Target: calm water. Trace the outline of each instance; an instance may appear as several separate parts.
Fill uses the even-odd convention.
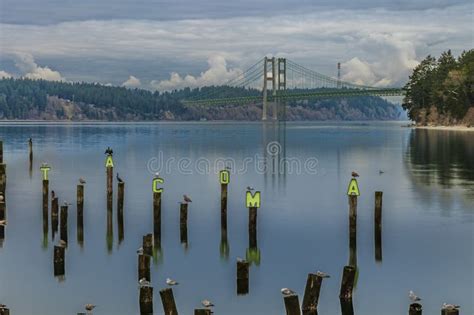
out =
[[[120,315],[138,314],[137,260],[135,251],[141,244],[142,236],[152,231],[151,169],[160,168],[164,179],[162,253],[152,264],[155,314],[163,314],[159,292],[168,276],[181,282],[173,291],[180,314],[191,314],[205,297],[215,302],[215,314],[285,314],[280,288],[289,287],[297,291],[302,299],[307,273],[320,269],[333,275],[323,283],[318,314],[341,314],[338,296],[342,268],[349,262],[347,187],[352,169],[360,172],[357,247],[358,280],[353,302],[356,315],[406,314],[409,302],[406,293],[411,289],[423,298],[424,314],[438,314],[442,302],[462,304],[462,314],[473,314],[474,244],[474,133],[402,129],[399,123],[358,124],[354,123],[290,123],[276,127],[252,123],[222,123],[54,125],[23,124],[0,124],[8,175],[7,198],[8,225],[0,252],[0,302],[9,305],[13,314],[55,315],[76,314],[86,302],[98,304],[95,314]],[[44,161],[51,165],[50,188],[55,190],[61,202],[67,200],[73,203],[69,211],[69,247],[66,253],[66,275],[63,282],[53,276],[51,228],[45,242],[42,227],[40,163]],[[262,191],[262,204],[258,216],[258,243],[261,261],[250,268],[250,294],[237,297],[235,279],[235,257],[244,257],[248,246],[248,211],[244,205],[245,188],[248,184]],[[114,200],[113,245],[107,244],[104,151],[108,145],[114,149],[115,169],[126,182],[125,203],[125,239],[119,244]],[[221,253],[219,184],[217,174],[220,158],[228,158],[227,163],[234,163],[229,190],[228,235],[229,256]],[[383,259],[377,263],[374,254],[373,209],[375,190],[383,190]],[[80,175],[87,180],[85,191],[85,236],[83,249],[76,243],[75,188]],[[179,236],[179,202],[184,192],[192,197],[188,218],[188,248],[181,246]],[[28,169],[27,140],[30,136],[34,139],[34,164],[31,176]],[[294,162],[286,167],[277,168],[286,159]],[[272,149],[266,145],[275,141]]]

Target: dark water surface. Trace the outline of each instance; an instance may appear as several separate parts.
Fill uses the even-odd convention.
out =
[[[139,313],[136,250],[141,244],[143,235],[152,232],[152,204],[151,181],[154,170],[159,168],[165,181],[162,205],[162,253],[152,264],[155,314],[163,314],[158,291],[165,287],[165,279],[170,276],[181,283],[173,289],[180,314],[191,314],[205,297],[216,303],[215,314],[285,314],[280,288],[288,287],[297,291],[302,300],[307,273],[322,270],[332,275],[322,286],[319,308],[319,315],[341,314],[338,296],[342,269],[349,261],[347,187],[352,169],[360,172],[359,185],[357,252],[358,279],[353,302],[356,315],[404,314],[408,312],[408,291],[412,289],[423,298],[424,314],[439,314],[442,302],[462,304],[462,314],[474,314],[474,231],[474,132],[414,130],[400,127],[400,123],[293,123],[277,126],[247,123],[75,124],[10,124],[0,124],[0,137],[4,142],[4,159],[7,164],[7,209],[8,223],[0,253],[0,302],[9,305],[12,314],[59,315],[79,313],[85,303],[99,304],[94,314],[126,315]],[[50,188],[56,191],[60,201],[67,200],[74,204],[69,209],[69,246],[66,252],[66,275],[62,282],[53,276],[53,243],[50,232],[44,239],[42,224],[41,161],[51,164]],[[244,207],[245,189],[249,184],[262,192],[262,206],[258,211],[258,242],[260,261],[250,267],[250,293],[244,296],[236,295],[235,262],[237,257],[245,257],[248,244],[248,210]],[[114,187],[113,245],[107,244],[104,151],[107,146],[113,147],[115,167],[125,181],[125,234],[123,242],[118,242],[116,211],[116,181]],[[217,173],[223,164],[215,161],[225,158],[234,165],[229,188],[228,233],[229,256],[221,253],[220,210],[220,188]],[[374,194],[376,190],[383,190],[383,261],[375,261],[373,220]],[[80,176],[85,177],[84,245],[81,249],[76,240],[76,183]],[[192,197],[188,217],[188,247],[180,245],[178,201],[185,192]],[[27,140],[30,136],[34,142],[34,162],[31,177],[29,171]]]

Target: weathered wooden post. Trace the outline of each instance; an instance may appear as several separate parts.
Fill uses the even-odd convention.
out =
[[[60,207],[61,212],[60,210],[60,240],[64,241],[64,242],[68,243],[68,206],[69,205],[65,204]]]
[[[357,182],[356,178],[351,178],[349,185],[347,195],[348,193],[349,209],[349,245],[350,253],[349,264],[353,266],[357,266],[357,204],[357,199],[360,194],[359,188]]]
[[[227,209],[228,189],[228,185],[230,181],[230,172],[227,170],[221,170],[219,174],[219,176],[221,187],[221,235],[227,235]]]
[[[237,263],[237,294],[239,295],[243,295],[248,294],[249,290],[249,262],[244,260],[238,260]]]
[[[10,310],[7,308],[0,308],[0,315],[10,315]]]
[[[117,205],[117,213],[118,233],[119,243],[123,242],[124,236],[124,216],[123,212],[124,202],[124,195],[125,183],[123,182],[119,182],[118,184]]]
[[[178,315],[178,313],[175,302],[173,292],[171,288],[167,288],[160,291],[160,296],[162,301],[164,312],[164,314],[169,315]]]
[[[188,208],[188,204],[187,202],[184,202],[180,203],[180,238],[181,244],[187,245],[188,243],[187,226]]]
[[[6,206],[5,202],[4,197],[1,193],[0,196],[0,220],[6,220]],[[5,238],[5,227],[4,225],[0,225],[0,247],[4,246],[3,245],[3,242]]]
[[[160,178],[157,173],[152,182],[153,200],[153,222],[154,240],[157,247],[161,247],[161,195],[163,191],[163,188],[159,187],[159,184],[163,184],[164,182],[163,178]]]
[[[140,314],[153,314],[153,288],[150,286],[141,286],[140,289],[139,301],[140,307]]]
[[[144,254],[140,254],[139,256],[138,254],[138,280],[140,280],[144,278],[148,281],[151,281],[150,262],[151,259],[150,256]]]
[[[350,266],[345,266],[343,270],[343,274],[341,284],[339,299],[352,299],[352,295],[355,278],[356,272],[356,267],[349,265]]]
[[[65,274],[65,247],[59,246],[54,246],[53,260],[54,268],[54,276],[64,276]]]
[[[284,297],[284,302],[286,310],[286,314],[289,315],[301,315],[299,300],[297,295],[289,295]]]
[[[459,307],[456,307],[452,308],[442,308],[441,311],[441,315],[459,315]]]
[[[143,242],[142,244],[143,250],[145,255],[152,256],[153,254],[153,234],[147,234],[142,237]]]
[[[43,230],[43,234],[46,238],[47,237],[48,229],[48,215],[49,207],[48,209],[49,203],[49,181],[48,174],[51,168],[46,163],[42,163],[40,169],[42,173],[42,179],[43,177],[42,184],[42,208]]]
[[[315,274],[309,273],[307,279],[302,305],[302,309],[303,315],[317,315],[317,308],[319,300],[320,291],[322,283],[323,278]]]
[[[422,305],[418,303],[411,303],[409,307],[409,315],[422,315]]]
[[[58,230],[59,212],[58,197],[56,196],[52,198],[52,202],[51,209],[52,209],[51,214],[51,218],[52,236],[53,241],[56,234]]]
[[[4,163],[3,156],[3,141],[0,141],[0,194],[2,194],[5,199],[6,197],[6,193],[5,195],[6,189],[6,183],[7,179],[6,174],[6,164]]]
[[[83,219],[84,201],[84,185],[82,184],[78,184],[77,187],[77,240],[81,247],[82,246],[84,241]]]
[[[106,181],[107,203],[107,209],[108,211],[112,211],[112,206],[113,184],[113,172],[114,166],[113,157],[112,159],[113,152],[111,148],[110,147],[105,151],[106,155],[106,160],[105,164],[106,170]]]
[[[374,221],[374,233],[375,255],[375,260],[378,262],[382,261],[382,201],[383,191],[375,191],[375,198]]]
[[[256,191],[253,195],[251,191],[246,191],[246,205],[249,210],[249,221],[248,225],[249,235],[249,248],[257,248],[257,210],[260,206],[261,195],[260,191]]]
[[[195,309],[194,311],[194,315],[211,315],[213,312],[209,309]]]
[[[341,315],[354,315],[354,311],[353,306],[352,299],[340,299],[341,311]]]

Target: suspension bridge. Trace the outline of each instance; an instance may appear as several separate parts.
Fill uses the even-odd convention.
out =
[[[286,102],[292,100],[304,100],[316,98],[368,96],[398,96],[403,94],[403,90],[399,88],[386,88],[366,86],[343,81],[340,78],[340,71],[337,79],[317,72],[300,65],[286,58],[264,57],[264,58],[221,85],[234,88],[235,93],[228,97],[218,97],[218,91],[206,93],[200,93],[199,98],[189,98],[182,101],[186,104],[199,105],[257,104],[262,104],[262,120],[268,120],[270,115],[272,120],[277,120],[285,115]],[[340,68],[338,63],[338,72]]]

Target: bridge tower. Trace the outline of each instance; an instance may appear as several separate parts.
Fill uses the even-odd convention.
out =
[[[262,120],[268,120],[268,81],[272,81],[272,100],[273,98],[272,107],[272,120],[278,120],[277,95],[277,91],[284,90],[286,89],[286,58],[277,58],[273,57],[271,58],[265,57],[263,65],[264,65],[263,73],[264,77],[263,84],[263,97]],[[268,73],[271,67],[271,74]]]
[[[337,87],[338,89],[341,88],[341,64],[339,61],[337,64]]]

